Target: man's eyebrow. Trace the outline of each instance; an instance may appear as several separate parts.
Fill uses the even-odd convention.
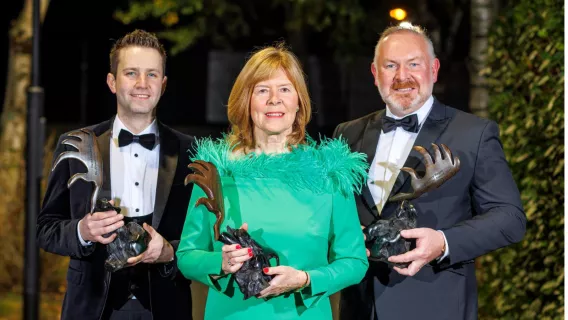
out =
[[[131,70],[138,71],[141,69],[137,67],[126,67],[121,70]],[[148,68],[143,70],[154,72],[161,72],[160,69],[154,68]]]
[[[399,61],[405,62],[417,60],[423,60],[423,56],[412,56],[414,57],[410,57],[412,58],[397,61],[392,59],[385,59],[385,62],[399,63]]]

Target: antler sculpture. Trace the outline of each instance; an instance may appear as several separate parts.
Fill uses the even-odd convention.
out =
[[[420,153],[424,159],[426,170],[425,174],[422,178],[418,178],[416,171],[414,169],[406,167],[401,168],[401,170],[409,173],[411,177],[411,185],[413,189],[413,193],[403,193],[397,194],[390,198],[389,201],[411,200],[419,197],[423,194],[436,188],[455,175],[459,171],[460,161],[457,156],[453,158],[450,150],[446,145],[442,144],[441,145],[444,155],[443,159],[440,149],[437,145],[432,143],[432,146],[434,150],[434,161],[426,149],[420,146],[414,146],[414,149]]]
[[[77,151],[66,151],[61,153],[56,159],[52,168],[52,172],[62,160],[69,159],[76,159],[82,162],[87,169],[87,172],[74,174],[68,181],[68,188],[79,179],[81,179],[87,182],[93,182],[95,186],[91,199],[91,208],[90,212],[93,213],[96,205],[97,198],[103,184],[103,166],[102,156],[98,148],[96,141],[96,136],[94,132],[85,128],[69,132],[68,136],[80,139],[66,139],[62,141],[62,144],[68,145],[77,149]]]
[[[391,256],[401,254],[410,250],[412,241],[401,237],[400,232],[402,230],[416,228],[417,224],[417,214],[416,210],[409,200],[415,199],[419,197],[423,194],[436,188],[455,175],[459,171],[460,161],[458,157],[453,157],[447,145],[441,144],[444,156],[442,159],[442,153],[436,144],[432,144],[434,152],[434,160],[430,155],[426,149],[420,146],[416,146],[413,148],[423,156],[426,171],[423,177],[419,178],[415,170],[407,167],[400,169],[410,174],[411,178],[412,193],[400,193],[393,196],[388,200],[389,202],[400,201],[394,215],[386,219],[379,219],[370,225],[366,227],[363,231],[366,236],[368,246],[370,247],[370,260],[390,263],[387,259]],[[408,263],[394,264],[403,268],[407,267]]]
[[[220,232],[220,226],[224,219],[224,202],[220,179],[220,176],[215,166],[211,163],[200,160],[195,161],[187,166],[195,173],[188,174],[185,179],[184,183],[186,185],[191,182],[196,183],[206,194],[208,198],[202,197],[196,203],[196,207],[202,204],[205,205],[209,212],[213,213],[216,217],[216,221],[214,225],[214,234],[215,240],[219,240]]]

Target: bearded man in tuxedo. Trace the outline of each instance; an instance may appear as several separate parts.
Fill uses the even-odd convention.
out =
[[[424,172],[422,157],[412,146],[423,146],[433,155],[431,143],[446,145],[462,163],[457,174],[440,187],[412,201],[418,213],[417,228],[401,231],[402,237],[416,240],[416,247],[409,252],[388,258],[391,263],[409,263],[407,268],[392,267],[386,263],[371,262],[366,278],[358,285],[342,290],[340,307],[341,319],[387,320],[402,319],[477,319],[477,292],[474,259],[493,250],[521,241],[525,233],[526,219],[518,190],[507,163],[499,137],[499,129],[497,123],[458,110],[443,104],[431,95],[441,65],[434,52],[432,42],[421,27],[404,24],[388,28],[383,32],[376,46],[371,71],[386,108],[355,120],[340,124],[334,132],[334,137],[342,137],[347,140],[352,150],[367,154],[370,166],[368,182],[357,200],[358,212],[362,226],[367,226],[379,217],[388,218],[393,215],[397,204],[387,201],[391,195],[412,191],[408,174],[399,170],[404,166]]]

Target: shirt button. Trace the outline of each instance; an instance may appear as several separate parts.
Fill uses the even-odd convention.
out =
[[[136,157],[138,157],[138,154],[136,153],[133,155]]]
[[[140,212],[139,211],[138,207],[137,209],[135,209],[136,212]]]
[[[140,184],[137,182],[135,182],[135,186],[138,186]]]

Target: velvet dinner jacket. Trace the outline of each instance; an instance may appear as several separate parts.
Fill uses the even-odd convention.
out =
[[[69,189],[67,184],[70,177],[77,173],[86,171],[85,165],[74,159],[69,159],[61,162],[50,175],[42,208],[37,220],[37,240],[41,248],[48,252],[70,257],[67,273],[67,289],[62,308],[62,319],[99,319],[105,305],[110,281],[110,273],[104,270],[104,262],[107,255],[105,246],[99,243],[88,246],[82,246],[78,238],[77,231],[78,222],[90,211],[90,199],[94,184],[78,179]],[[184,178],[190,172],[187,166],[190,162],[188,150],[193,146],[194,138],[174,130],[158,122],[160,145],[159,168],[152,227],[177,249],[185,218],[192,186],[184,186]],[[148,264],[148,272],[153,319],[191,319],[191,303],[190,282],[177,272],[176,261],[169,264]],[[98,146],[102,155],[105,180],[100,196],[109,197],[111,184],[109,170],[110,155],[109,151],[113,119],[88,127],[95,133]],[[72,151],[76,149],[61,142],[68,137],[66,133],[60,137],[54,155],[54,160],[63,151]]]

